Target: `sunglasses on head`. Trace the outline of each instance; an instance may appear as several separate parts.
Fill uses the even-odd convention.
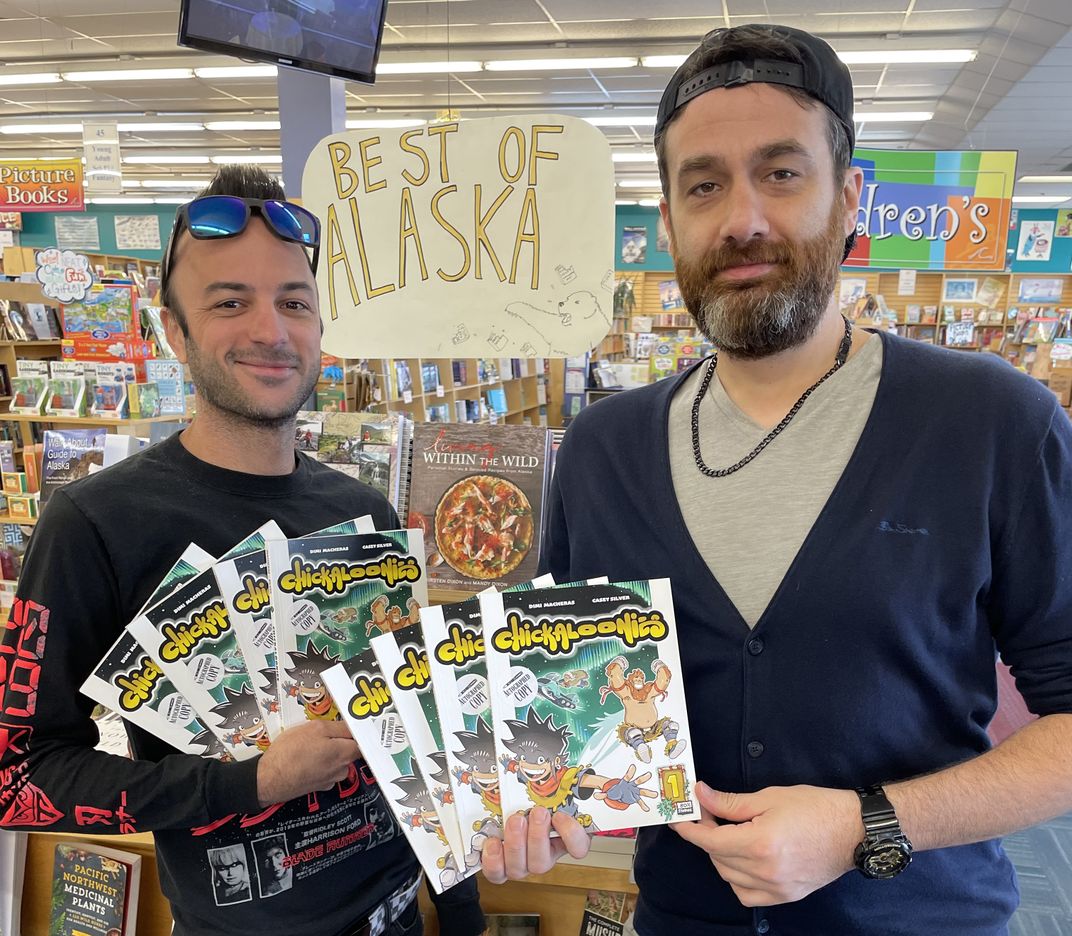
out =
[[[175,249],[180,234],[185,229],[196,239],[210,240],[237,236],[245,230],[253,214],[259,215],[272,233],[283,240],[311,248],[309,260],[312,271],[315,275],[318,263],[320,240],[320,225],[316,216],[302,206],[282,200],[249,198],[224,195],[213,195],[196,199],[179,207],[160,273],[162,286],[166,283],[173,262]]]

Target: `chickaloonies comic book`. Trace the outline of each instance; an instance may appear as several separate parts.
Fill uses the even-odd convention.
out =
[[[468,854],[479,856],[486,838],[502,838],[500,790],[500,781],[491,729],[491,714],[479,600],[475,597],[464,601],[425,608],[422,613],[421,628],[433,690],[449,780],[460,830]],[[553,578],[547,574],[529,583],[518,584],[514,589],[554,586]]]
[[[254,694],[269,736],[274,738],[281,729],[279,710],[275,628],[272,613],[265,544],[267,538],[283,538],[282,530],[271,520],[246,542],[253,548],[244,552],[235,550],[214,566],[214,572],[230,618],[238,644],[251,677]],[[309,535],[314,536],[342,533],[374,532],[375,528],[371,515],[346,521]]]
[[[270,737],[255,696],[251,677],[247,669],[214,573],[210,567],[182,584],[163,600],[143,611],[127,628],[149,653],[156,664],[193,706],[200,717],[234,758],[246,759],[267,748]],[[246,546],[245,552],[271,528],[266,525],[243,539],[228,555],[236,555]]]
[[[277,663],[282,724],[286,728],[311,719],[335,720],[339,714],[323,683],[323,671],[366,650],[372,635],[398,629],[419,618],[421,608],[428,604],[422,535],[418,530],[399,530],[386,532],[268,540],[267,545],[268,567],[277,643]]]
[[[80,689],[82,693],[184,753],[229,759],[229,755],[218,739],[202,722],[187,699],[180,693],[128,630],[124,630]],[[179,585],[210,566],[213,560],[210,554],[191,543],[150,597],[145,608],[159,602]]]
[[[357,656],[328,668],[323,674],[323,679],[341,714],[342,719],[361,748],[362,753],[417,858],[436,892],[440,893],[464,879],[465,874],[456,863],[447,840],[435,799],[423,779],[400,717],[393,703],[389,685],[380,670],[373,651],[369,649]]]
[[[430,678],[427,655],[418,622],[398,631],[382,634],[372,638],[371,645],[381,671],[387,680],[395,707],[401,719],[421,775],[433,798],[457,867],[465,873],[472,873],[480,863],[480,850],[465,847],[455,808],[455,799],[449,780],[441,728]]]
[[[701,814],[694,790],[695,778],[669,579],[654,580],[481,594],[480,601],[497,757],[502,768],[501,796],[504,815],[526,812],[536,804],[572,815],[591,832],[696,819]]]

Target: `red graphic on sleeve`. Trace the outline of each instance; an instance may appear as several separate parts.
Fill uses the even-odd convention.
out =
[[[130,834],[137,831],[134,817],[126,811],[127,797],[126,791],[122,791],[120,795],[120,805],[118,809],[114,810],[99,807],[76,805],[75,810],[76,823],[80,826],[90,826],[99,824],[110,826],[114,824],[113,820],[118,821],[120,834]]]
[[[30,737],[32,733],[32,728],[28,726],[19,726],[0,723],[0,760],[9,752],[13,755],[24,756],[28,753]]]
[[[50,611],[46,607],[25,599],[16,599],[9,617],[0,630],[0,714],[16,718],[31,718],[35,711],[41,662],[44,657]]]
[[[17,792],[9,809],[0,819],[0,826],[9,828],[22,826],[41,827],[52,825],[64,816],[52,803],[46,794],[32,783],[26,781]]]

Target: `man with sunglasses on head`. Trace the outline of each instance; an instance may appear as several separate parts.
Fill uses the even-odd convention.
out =
[[[315,386],[320,366],[321,325],[315,277],[320,225],[307,210],[286,201],[281,186],[257,168],[235,166],[222,169],[201,196],[180,209],[161,267],[164,318],[170,344],[191,372],[197,393],[197,414],[186,431],[53,494],[31,539],[10,620],[0,635],[0,827],[86,833],[154,831],[161,887],[171,902],[178,936],[410,936],[424,931],[415,895],[422,875],[398,826],[365,822],[370,810],[387,811],[381,794],[343,723],[315,721],[283,731],[260,757],[235,763],[181,754],[128,722],[133,761],[93,750],[98,735],[90,716],[92,705],[77,689],[191,541],[218,557],[265,521],[275,520],[289,537],[370,513],[381,530],[399,527],[395,512],[380,493],[293,450],[295,415]],[[217,900],[213,855],[240,854],[260,874],[253,842],[267,838],[285,844],[293,886],[263,900],[264,887],[251,887],[243,900]],[[472,879],[435,898],[444,936],[477,936],[485,926]]]
[[[856,224],[864,171],[851,165],[854,130],[852,77],[827,43],[798,29],[764,24],[713,30],[679,68],[663,94],[654,128],[666,226],[682,297],[718,353],[682,374],[589,406],[574,420],[558,452],[540,568],[565,582],[605,573],[618,582],[667,575],[673,583],[701,817],[639,830],[634,870],[640,894],[633,924],[639,936],[1006,936],[1018,896],[1014,872],[998,837],[1072,809],[1072,425],[1050,392],[993,356],[965,354],[855,327],[839,313],[837,282]],[[589,840],[571,818],[537,809],[506,822],[504,840],[483,847],[484,873],[494,882],[545,871],[564,851],[584,855]],[[1008,663],[1036,720],[992,749],[986,730],[997,706],[995,651]]]

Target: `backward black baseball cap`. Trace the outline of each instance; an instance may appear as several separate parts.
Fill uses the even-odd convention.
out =
[[[711,30],[673,75],[660,100],[654,134],[657,139],[663,132],[674,114],[693,99],[711,90],[760,82],[797,88],[828,107],[847,131],[851,151],[855,145],[852,80],[848,69],[828,43],[814,35],[788,26],[765,24],[749,24],[743,26]],[[779,39],[789,47],[788,57],[758,58],[747,56],[726,58],[724,51],[726,45],[746,42],[757,34]],[[723,60],[704,68],[705,63],[719,58]]]

